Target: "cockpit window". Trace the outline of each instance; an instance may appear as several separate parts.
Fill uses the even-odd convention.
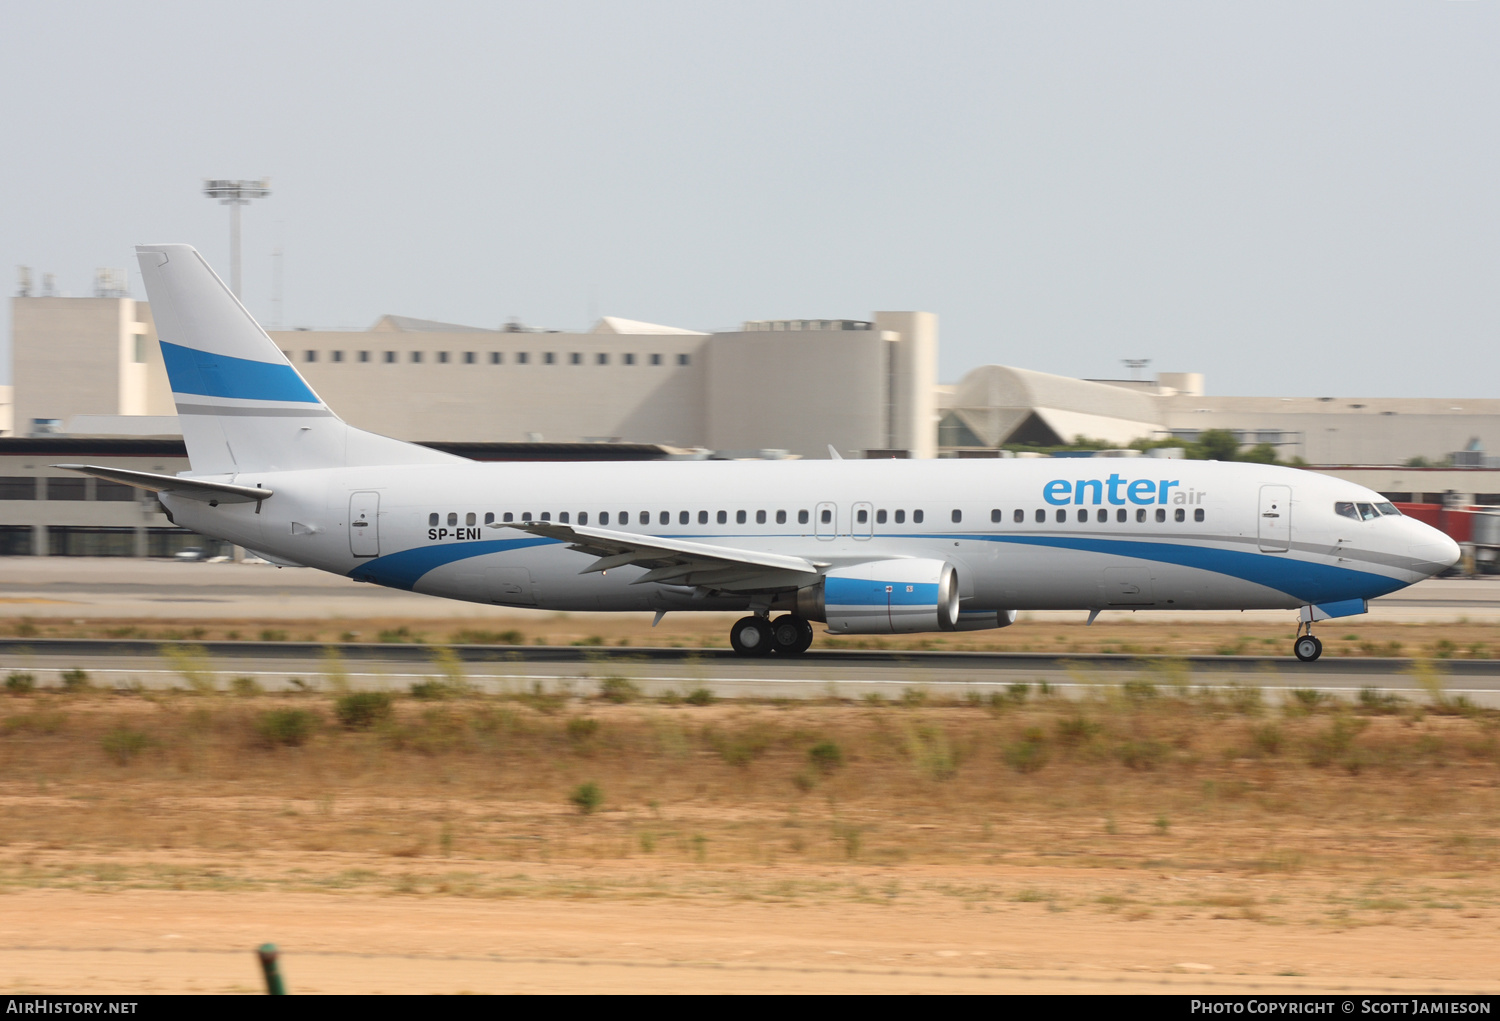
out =
[[[1372,504],[1360,503],[1357,505],[1361,518],[1367,521],[1376,519],[1379,515]]]
[[[1401,512],[1391,502],[1379,502],[1374,505],[1379,512],[1383,515],[1390,516],[1401,516]]]
[[[1359,520],[1359,515],[1353,502],[1347,502],[1341,501],[1335,503],[1335,510],[1336,514],[1355,520]]]

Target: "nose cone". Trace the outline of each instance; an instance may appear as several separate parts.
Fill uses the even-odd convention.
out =
[[[1461,556],[1461,549],[1453,539],[1436,529],[1427,526],[1419,544],[1414,544],[1410,549],[1411,556],[1417,561],[1415,569],[1430,576],[1438,574],[1457,563]]]

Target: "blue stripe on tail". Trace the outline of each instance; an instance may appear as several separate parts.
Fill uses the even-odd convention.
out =
[[[173,392],[213,397],[291,402],[321,403],[293,367],[287,364],[268,363],[206,352],[161,341],[160,345]]]

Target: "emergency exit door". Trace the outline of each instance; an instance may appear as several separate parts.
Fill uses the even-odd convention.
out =
[[[378,517],[379,513],[379,494],[375,492],[357,492],[351,495],[349,511],[349,542],[352,555],[356,557],[375,557],[379,555]]]
[[[1291,491],[1289,486],[1261,486],[1260,492],[1258,525],[1259,547],[1262,551],[1279,552],[1288,550],[1290,545],[1290,511]]]

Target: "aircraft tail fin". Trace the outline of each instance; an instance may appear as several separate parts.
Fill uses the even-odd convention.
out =
[[[375,435],[347,426],[314,392],[281,351],[195,249],[187,245],[147,245],[136,249],[193,473],[220,474],[360,465],[419,463],[463,460],[431,449]]]

